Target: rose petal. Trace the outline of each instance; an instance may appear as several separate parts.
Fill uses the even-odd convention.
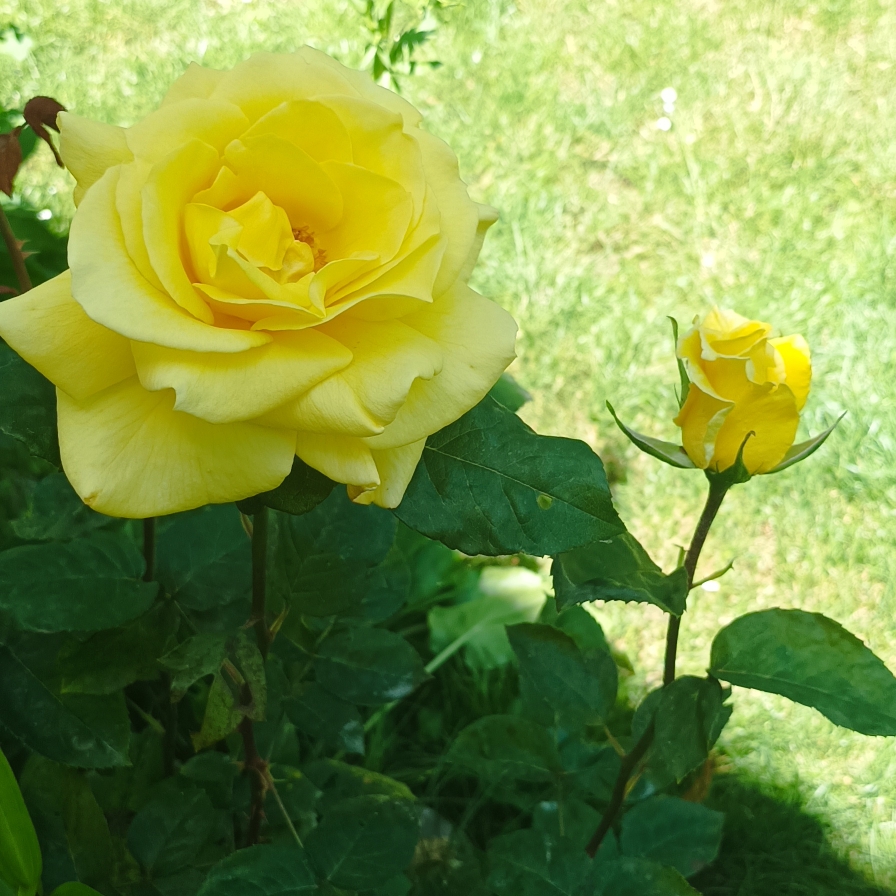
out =
[[[706,392],[692,381],[689,387],[686,400],[673,422],[682,429],[683,448],[690,459],[700,468],[705,469],[713,459],[714,446],[717,434],[733,404]]]
[[[64,470],[77,493],[93,509],[109,515],[137,518],[183,511],[208,504],[235,501],[275,488],[292,468],[296,434],[246,423],[212,424],[173,409],[174,392],[147,392],[134,377],[78,403],[61,390],[57,392],[60,451]]]
[[[85,193],[109,168],[132,160],[133,156],[127,144],[125,129],[84,118],[69,112],[61,112],[57,120],[60,131],[59,153],[77,182],[74,192],[75,205],[79,205]]]
[[[337,114],[325,104],[319,101],[295,100],[282,103],[261,118],[245,133],[245,137],[272,135],[287,141],[302,150],[318,163],[331,160],[349,163],[353,161],[352,142],[348,132]]]
[[[71,296],[71,272],[67,271],[19,296],[0,303],[0,335],[11,347],[55,385],[80,400],[132,376],[135,371],[129,340],[92,321]]]
[[[380,485],[372,489],[364,490],[349,485],[348,492],[354,502],[360,504],[373,504],[389,509],[397,507],[403,497],[421,457],[426,440],[423,439],[412,444],[384,450],[371,452],[381,480]]]
[[[177,79],[168,91],[162,101],[162,107],[188,99],[208,99],[224,76],[224,72],[200,66],[196,62],[191,62],[181,77]]]
[[[805,339],[799,334],[789,336],[770,339],[769,343],[780,353],[784,363],[786,384],[794,394],[797,410],[801,411],[805,404],[809,393],[811,382],[811,364],[809,347]]]
[[[370,450],[361,439],[340,435],[299,432],[296,446],[296,455],[307,464],[335,481],[356,486],[363,490],[375,488],[380,482],[377,467]]]

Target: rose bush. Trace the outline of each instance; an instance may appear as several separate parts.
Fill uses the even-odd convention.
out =
[[[697,317],[692,327],[678,341],[677,350],[690,380],[686,400],[674,422],[682,429],[682,442],[687,455],[696,466],[719,472],[732,466],[747,435],[754,432],[744,447],[743,462],[750,474],[769,472],[782,460],[794,441],[801,411],[809,393],[811,374],[809,346],[801,335],[771,338],[772,325],[751,320],[729,310],[713,309],[702,321]]]
[[[191,65],[156,111],[127,130],[62,112],[60,154],[78,182],[69,249],[70,271],[0,306],[0,335],[57,386],[60,451],[65,472],[84,502],[110,516],[143,517],[244,498],[276,487],[290,471],[295,456],[347,487],[354,501],[392,507],[400,501],[427,438],[479,402],[514,356],[515,323],[505,311],[466,285],[494,211],[470,200],[450,148],[420,127],[421,115],[407,102],[313,49],[287,55],[257,54],[227,73]]]

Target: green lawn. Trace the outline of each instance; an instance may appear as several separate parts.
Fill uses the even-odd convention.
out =
[[[666,314],[685,322],[715,301],[805,335],[814,351],[815,384],[806,411],[804,430],[817,433],[847,409],[848,416],[818,455],[796,470],[756,480],[732,492],[704,558],[707,572],[737,558],[717,592],[697,591],[684,624],[682,672],[705,669],[711,637],[720,624],[752,608],[779,606],[821,610],[849,627],[896,669],[896,424],[896,270],[889,262],[896,240],[896,9],[895,0],[672,0],[593,3],[575,0],[470,0],[449,10],[428,55],[445,63],[405,81],[407,95],[425,112],[428,127],[454,146],[474,197],[499,207],[502,218],[489,237],[474,284],[515,313],[521,328],[516,375],[536,398],[523,415],[542,432],[580,436],[593,444],[621,476],[617,494],[629,525],[668,567],[687,538],[700,508],[702,479],[637,455],[612,426],[605,399],[634,426],[671,439],[676,375]],[[67,0],[1,0],[0,23],[14,22],[34,43],[23,63],[0,54],[0,103],[14,107],[35,93],[51,94],[81,114],[127,125],[152,108],[190,59],[225,68],[257,49],[287,50],[307,41],[354,65],[364,51],[361,20],[351,3],[334,0]],[[736,691],[736,711],[723,740],[728,766],[800,801],[839,857],[880,886],[896,886],[896,742],[842,732],[815,713],[779,698]],[[648,674],[634,685],[641,691],[659,682],[663,619],[643,607],[613,606],[599,610],[607,630]],[[41,152],[19,178],[23,196],[63,221],[71,212],[68,178]],[[811,893],[850,892],[833,871]],[[673,111],[664,111],[661,91],[670,86],[678,93]],[[773,891],[746,878],[740,896]]]

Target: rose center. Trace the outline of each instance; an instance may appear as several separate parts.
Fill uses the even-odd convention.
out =
[[[317,245],[313,233],[306,227],[303,226],[292,230],[293,236],[296,241],[304,243],[311,249],[313,255],[315,272],[321,269],[327,263],[327,255],[326,250]]]

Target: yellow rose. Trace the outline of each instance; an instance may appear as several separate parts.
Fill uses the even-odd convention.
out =
[[[428,437],[478,403],[514,356],[515,323],[507,313],[465,285],[495,212],[470,200],[449,147],[420,128],[421,115],[404,100],[315,50],[306,47],[292,55],[257,54],[227,73],[192,65],[170,90],[159,109],[127,130],[64,113],[59,116],[62,156],[78,182],[69,249],[70,272],[0,306],[0,336],[57,386],[60,451],[65,472],[84,502],[107,515],[143,517],[245,498],[276,487],[290,471],[295,456],[347,487],[355,501],[393,507],[400,502]]]
[[[742,461],[750,474],[768,472],[782,460],[794,441],[801,411],[809,393],[811,377],[810,349],[801,335],[771,338],[772,327],[767,323],[749,320],[731,311],[714,309],[702,321],[695,319],[694,326],[679,339],[677,349],[690,381],[686,400],[674,422],[681,427],[684,450],[697,467],[720,472],[734,465],[741,446],[749,433],[755,433],[746,443]]]

